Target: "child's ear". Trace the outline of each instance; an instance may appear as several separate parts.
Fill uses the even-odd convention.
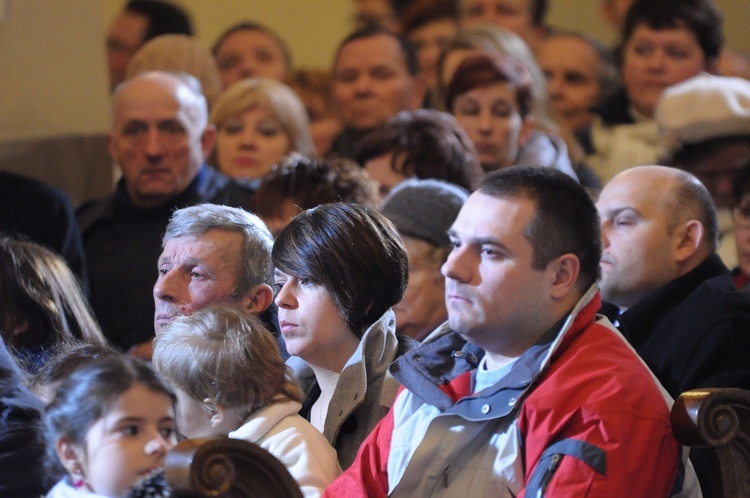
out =
[[[207,398],[202,401],[205,403],[209,410],[211,417],[210,419],[211,427],[216,427],[223,421],[224,417],[224,411],[221,404],[210,398]]]
[[[58,439],[56,443],[56,450],[59,460],[65,468],[71,475],[75,474],[76,470],[81,470],[82,464],[81,456],[78,448],[72,444],[68,438],[63,436]]]

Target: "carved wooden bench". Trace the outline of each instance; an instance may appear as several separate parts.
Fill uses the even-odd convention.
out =
[[[194,439],[181,442],[168,455],[165,464],[165,476],[173,491],[174,496],[189,498],[244,498],[248,497],[269,498],[302,498],[302,494],[297,484],[288,471],[276,458],[261,447],[243,440],[223,439]]]
[[[750,391],[741,389],[721,388],[707,388],[688,391],[678,397],[672,409],[671,418],[672,427],[675,437],[683,444],[692,448],[706,448],[714,451],[705,452],[710,473],[710,488],[711,496],[725,498],[750,498]]]

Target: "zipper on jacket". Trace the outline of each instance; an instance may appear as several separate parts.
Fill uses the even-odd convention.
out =
[[[551,460],[545,473],[542,478],[539,490],[535,498],[544,498],[547,488],[553,477],[555,472],[559,466],[562,459],[562,455],[556,452],[551,458]]]
[[[447,489],[449,484],[448,479],[448,472],[450,468],[450,464],[448,467],[446,467],[443,473],[442,478],[443,487]]]

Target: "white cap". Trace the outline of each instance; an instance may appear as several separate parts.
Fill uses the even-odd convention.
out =
[[[661,130],[663,142],[669,150],[675,151],[683,145],[697,143],[716,138],[743,135],[750,135],[750,81],[741,78],[716,76],[704,73],[665,89],[654,114]]]

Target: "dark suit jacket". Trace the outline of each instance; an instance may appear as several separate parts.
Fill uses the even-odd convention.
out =
[[[694,270],[670,283],[619,315],[619,328],[674,398],[686,390],[703,387],[734,387],[750,389],[750,297],[737,291],[733,284],[731,275],[716,254],[709,257]]]

